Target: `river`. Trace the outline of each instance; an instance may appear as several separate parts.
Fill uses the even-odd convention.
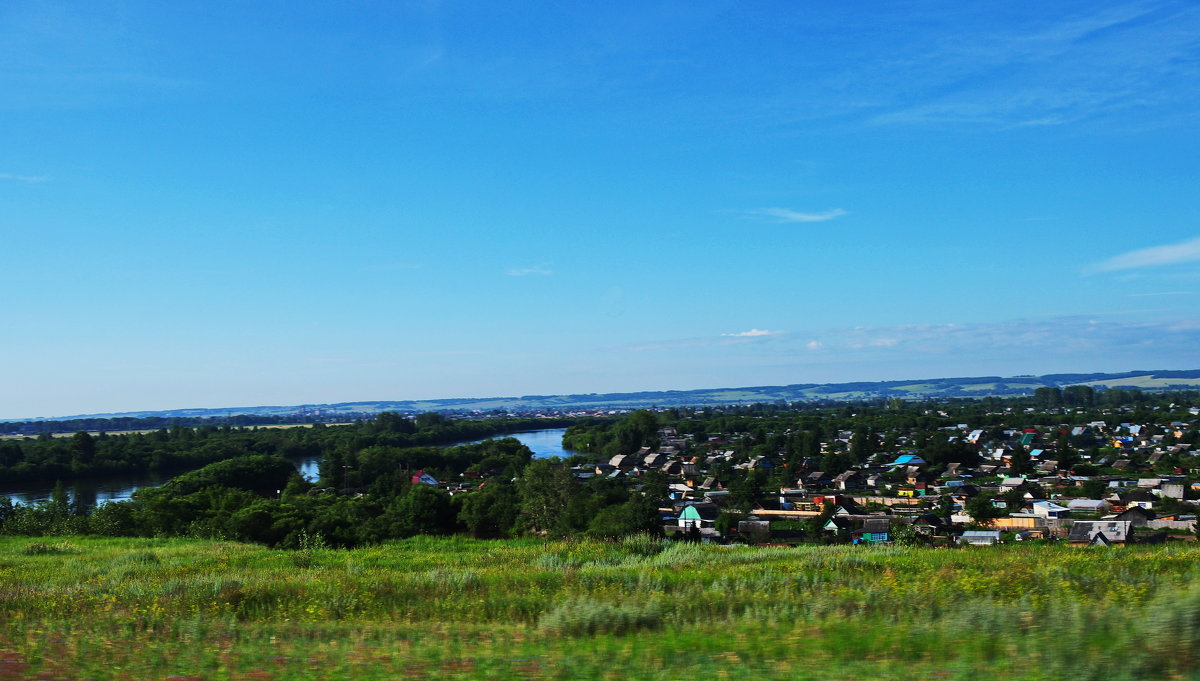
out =
[[[137,489],[162,485],[171,478],[173,474],[151,472],[138,475],[125,475],[64,481],[64,487],[71,499],[72,504],[78,506],[92,506],[109,501],[129,500]],[[562,447],[562,438],[565,428],[555,428],[494,436],[517,438],[533,452],[535,458],[568,457],[575,453]],[[14,502],[22,504],[39,503],[49,500],[54,487],[53,483],[37,482],[18,485],[0,483],[0,497],[9,496]],[[320,457],[303,457],[292,460],[302,475],[309,480],[317,480]],[[484,441],[474,440],[467,442],[454,443],[458,445]]]

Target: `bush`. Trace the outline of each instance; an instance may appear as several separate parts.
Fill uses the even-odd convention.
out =
[[[621,548],[631,555],[640,556],[651,556],[660,553],[666,546],[663,539],[646,534],[635,534],[621,539],[620,544]]]
[[[589,635],[605,633],[619,634],[644,629],[659,629],[662,625],[661,609],[657,602],[649,601],[642,603],[607,603],[585,598],[576,598],[561,602],[550,610],[543,613],[538,624],[542,631],[560,635]]]
[[[72,544],[65,542],[52,543],[40,542],[35,542],[26,546],[23,551],[23,555],[63,555],[76,554],[80,553],[80,549]]]

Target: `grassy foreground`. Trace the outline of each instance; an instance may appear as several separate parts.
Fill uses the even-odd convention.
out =
[[[274,551],[251,545],[192,540],[0,538],[0,679],[254,680],[451,678],[868,680],[873,679],[1192,679],[1200,665],[1200,548],[1194,545],[1092,549],[1032,545],[960,550],[849,547],[739,548],[660,543],[640,538],[619,543],[514,541],[420,538],[359,550]]]

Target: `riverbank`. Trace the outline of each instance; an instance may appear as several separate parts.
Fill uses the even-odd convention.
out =
[[[121,501],[130,499],[136,490],[146,487],[156,487],[166,483],[169,479],[193,469],[183,469],[170,472],[151,472],[69,480],[62,483],[73,505],[90,507],[110,501]],[[536,458],[567,457],[576,453],[562,447],[562,438],[565,428],[549,428],[494,435],[493,438],[514,437],[530,448]],[[0,487],[0,497],[8,497],[18,504],[42,503],[49,500],[55,486],[53,482],[42,481],[20,484],[10,484]],[[315,481],[319,475],[319,466],[322,456],[290,457],[304,479]],[[482,442],[482,438],[443,445],[449,447]],[[286,428],[277,425],[274,429]]]

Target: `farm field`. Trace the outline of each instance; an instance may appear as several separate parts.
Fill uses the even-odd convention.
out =
[[[1084,549],[1055,545],[1020,545],[956,550],[891,547],[819,546],[753,548],[664,543],[642,537],[618,542],[491,541],[421,537],[363,549],[278,551],[242,544],[198,540],[0,537],[0,679],[344,679],[450,678],[473,679],[898,679],[1192,679],[1200,663],[1200,572],[1196,545]]]
[[[311,428],[313,424],[305,423],[296,424],[262,424],[251,427],[262,430],[274,430],[300,428]],[[155,432],[160,429],[137,429],[133,430],[115,430],[103,431],[106,435],[147,434]],[[0,440],[11,440],[34,439],[35,435],[0,435]],[[52,438],[64,439],[73,437],[75,432],[51,433]],[[328,427],[352,425],[352,422],[323,423]],[[101,431],[85,431],[93,437],[99,436]]]

